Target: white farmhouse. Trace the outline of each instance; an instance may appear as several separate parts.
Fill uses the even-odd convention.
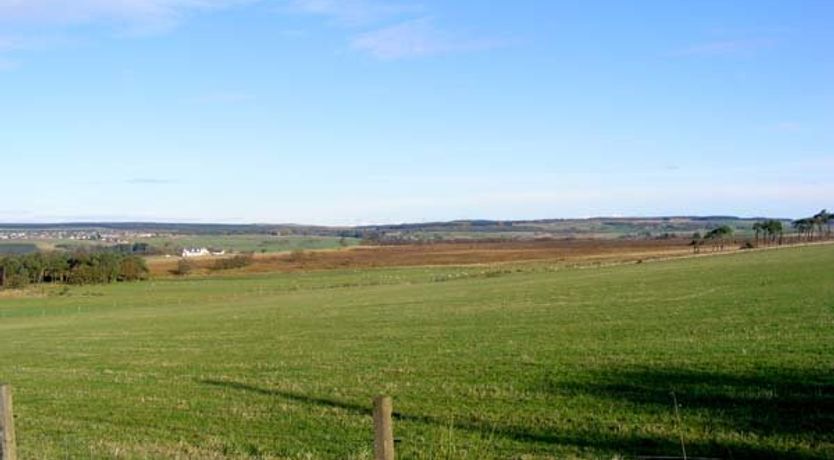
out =
[[[210,255],[210,251],[204,247],[202,248],[184,248],[182,252],[182,257],[184,258],[199,257],[206,256]]]

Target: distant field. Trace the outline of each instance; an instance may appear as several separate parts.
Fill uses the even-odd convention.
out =
[[[135,239],[130,242],[144,242],[160,248],[166,248],[173,249],[185,247],[210,247],[235,252],[250,252],[265,253],[284,252],[299,249],[307,250],[320,249],[328,249],[354,246],[358,244],[359,240],[355,238],[345,238],[322,236],[275,236],[267,234],[235,234],[231,235],[189,235]],[[29,252],[36,250],[51,251],[65,247],[82,247],[103,246],[115,244],[88,240],[54,239],[33,239],[25,240],[0,241],[0,254],[25,248]]]
[[[370,400],[379,392],[394,396],[399,458],[490,459],[634,458],[639,455],[680,456],[682,435],[689,457],[820,460],[834,456],[834,246],[828,245],[575,270],[550,262],[508,269],[498,266],[356,269],[162,281],[71,289],[65,296],[51,289],[25,297],[0,299],[0,380],[14,383],[20,458],[369,458],[372,447]],[[674,413],[672,392],[680,405],[680,420]]]
[[[16,245],[25,245],[30,248],[34,252],[35,250],[46,251],[53,251],[62,246],[81,247],[88,247],[99,246],[104,244],[98,241],[82,240],[60,239],[26,239],[24,240],[12,240],[5,242],[0,242],[0,247],[5,244]]]
[[[209,247],[238,252],[276,252],[291,251],[297,249],[327,249],[357,245],[359,240],[352,238],[345,238],[321,236],[274,236],[266,234],[236,234],[234,235],[185,235],[181,236],[146,238],[137,240],[159,247]]]
[[[22,243],[0,242],[0,256],[6,255],[21,254],[26,254],[39,251],[39,248],[37,245],[28,243]]]
[[[711,229],[723,225],[727,225],[734,229],[737,236],[752,237],[754,233],[752,226],[758,219],[744,219],[716,216],[707,218],[677,217],[562,219],[499,222],[493,221],[462,221],[382,226],[372,228],[386,233],[430,241],[436,238],[453,239],[520,238],[546,237],[559,238],[648,238],[673,235],[686,239],[696,232],[705,233]],[[790,222],[782,219],[783,224],[787,227]]]
[[[252,265],[235,273],[258,273],[262,272],[337,269],[360,269],[384,267],[433,266],[509,263],[544,262],[558,263],[563,265],[631,261],[654,258],[687,255],[692,252],[687,240],[581,240],[559,239],[555,240],[527,240],[452,242],[382,246],[361,246],[339,251],[306,251],[302,253],[257,255]],[[171,258],[151,258],[148,264],[154,276],[169,276],[176,270],[178,260]],[[206,274],[214,263],[212,257],[194,260],[199,273]]]

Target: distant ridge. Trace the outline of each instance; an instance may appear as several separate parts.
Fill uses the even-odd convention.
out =
[[[345,226],[308,225],[287,223],[281,224],[233,224],[211,223],[121,222],[12,223],[0,223],[0,232],[58,232],[65,231],[142,232],[180,234],[249,234],[282,235],[334,236],[367,238],[385,235],[403,235],[432,234],[454,238],[477,234],[481,237],[491,234],[497,237],[504,235],[525,235],[537,237],[604,237],[681,235],[688,236],[695,232],[723,225],[728,225],[742,231],[748,231],[755,222],[766,218],[713,215],[706,216],[593,217],[589,218],[553,218],[522,220],[468,219],[430,222]],[[785,223],[791,219],[777,218]]]
[[[607,221],[622,222],[636,222],[680,220],[702,221],[741,221],[745,222],[772,219],[783,221],[790,221],[794,219],[779,217],[743,217],[728,215],[673,215],[669,216],[597,216],[585,218],[551,218],[508,220],[486,219],[458,219],[446,221],[408,222],[389,224],[339,225],[314,225],[291,223],[251,223],[241,224],[143,221],[113,222],[106,221],[37,223],[17,222],[0,222],[0,230],[35,229],[102,229],[125,230],[147,229],[170,230],[226,230],[241,231],[283,228],[336,229],[410,228],[467,225],[479,226],[506,225],[515,226],[529,224],[565,223],[572,222],[578,223]]]

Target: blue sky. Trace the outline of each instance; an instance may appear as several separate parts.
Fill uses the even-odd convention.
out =
[[[477,218],[508,219],[613,215],[727,214],[798,217],[834,204],[834,1],[661,1],[455,0],[0,0],[0,182],[5,193],[0,203],[0,221],[140,220],[349,224]]]

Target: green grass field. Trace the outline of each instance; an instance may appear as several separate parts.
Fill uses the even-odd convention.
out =
[[[0,380],[14,383],[20,458],[370,458],[372,448],[371,397],[382,392],[394,396],[399,458],[605,458],[633,458],[640,455],[681,455],[681,436],[688,455],[728,459],[831,459],[834,451],[834,246],[817,246],[601,268],[553,269],[541,264],[501,270],[486,268],[422,268],[282,274],[235,278],[189,279],[79,288],[46,297],[0,298]],[[672,393],[680,405],[678,423]]]
[[[358,245],[361,240],[354,238],[344,238],[325,236],[277,236],[266,234],[231,234],[229,235],[187,235],[165,236],[138,239],[134,242],[143,242],[162,249],[172,249],[187,247],[207,247],[220,249],[233,252],[286,252],[298,249],[307,250],[332,249]],[[54,239],[35,239],[33,240],[18,240],[0,241],[0,255],[34,252],[38,250],[51,251],[64,247],[77,248],[104,246],[115,244],[86,240]]]
[[[27,254],[36,252],[40,249],[37,245],[30,243],[24,243],[12,242],[0,241],[0,257],[7,255],[12,255]]]
[[[101,246],[104,244],[97,241],[83,240],[57,239],[29,239],[27,240],[9,240],[0,242],[0,252],[4,252],[4,246],[27,246],[28,250],[19,252],[7,251],[9,253],[29,253],[39,251],[53,251],[58,249],[63,246],[80,247],[85,248]]]

